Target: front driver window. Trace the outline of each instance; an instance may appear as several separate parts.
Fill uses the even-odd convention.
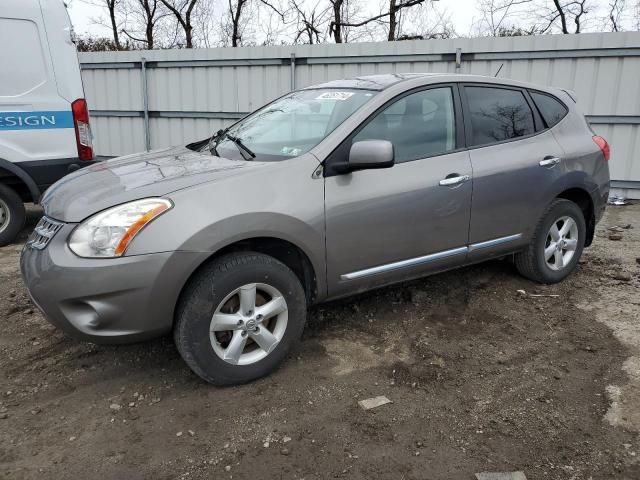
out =
[[[443,87],[420,91],[403,97],[380,112],[353,138],[353,142],[375,139],[388,140],[394,145],[396,163],[404,162],[446,153],[455,149],[455,126],[454,105],[451,87]]]

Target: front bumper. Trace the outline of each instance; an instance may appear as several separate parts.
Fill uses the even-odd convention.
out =
[[[76,225],[64,224],[45,248],[39,251],[26,245],[21,255],[21,269],[24,281],[33,301],[51,323],[75,337],[96,343],[124,343],[148,339],[166,333],[172,329],[175,307],[181,290],[191,274],[209,256],[208,252],[166,252],[107,259],[88,259],[78,257],[67,247],[66,239]]]

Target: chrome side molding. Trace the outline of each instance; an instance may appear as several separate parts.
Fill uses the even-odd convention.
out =
[[[340,275],[340,280],[352,280],[364,277],[428,263],[450,257],[459,255],[478,250],[516,241],[522,237],[522,233],[511,235],[473,244],[464,247],[460,247],[431,254],[382,265],[377,266],[349,273]]]
[[[466,253],[468,249],[466,246],[439,252],[428,255],[400,261],[388,264],[378,266],[358,271],[341,275],[341,280],[350,280],[394,270],[418,265],[449,257]]]
[[[522,238],[522,233],[511,235],[494,239],[473,244],[471,244],[468,248],[470,252],[480,249],[487,248],[498,245],[515,241]]]

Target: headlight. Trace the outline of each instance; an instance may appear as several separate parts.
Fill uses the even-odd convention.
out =
[[[69,247],[76,255],[83,257],[118,257],[123,255],[130,243],[139,231],[164,212],[173,207],[172,203],[168,200],[160,198],[149,198],[131,202],[108,209],[88,218],[75,228],[68,241]]]

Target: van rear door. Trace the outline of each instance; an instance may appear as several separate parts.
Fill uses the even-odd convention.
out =
[[[2,63],[0,70],[0,164],[10,162],[28,174],[38,187],[41,192],[68,172],[69,164],[78,163],[77,123],[72,112],[72,102],[84,97],[76,49],[72,41],[71,23],[63,0],[3,0],[3,7],[0,13],[0,56]]]

